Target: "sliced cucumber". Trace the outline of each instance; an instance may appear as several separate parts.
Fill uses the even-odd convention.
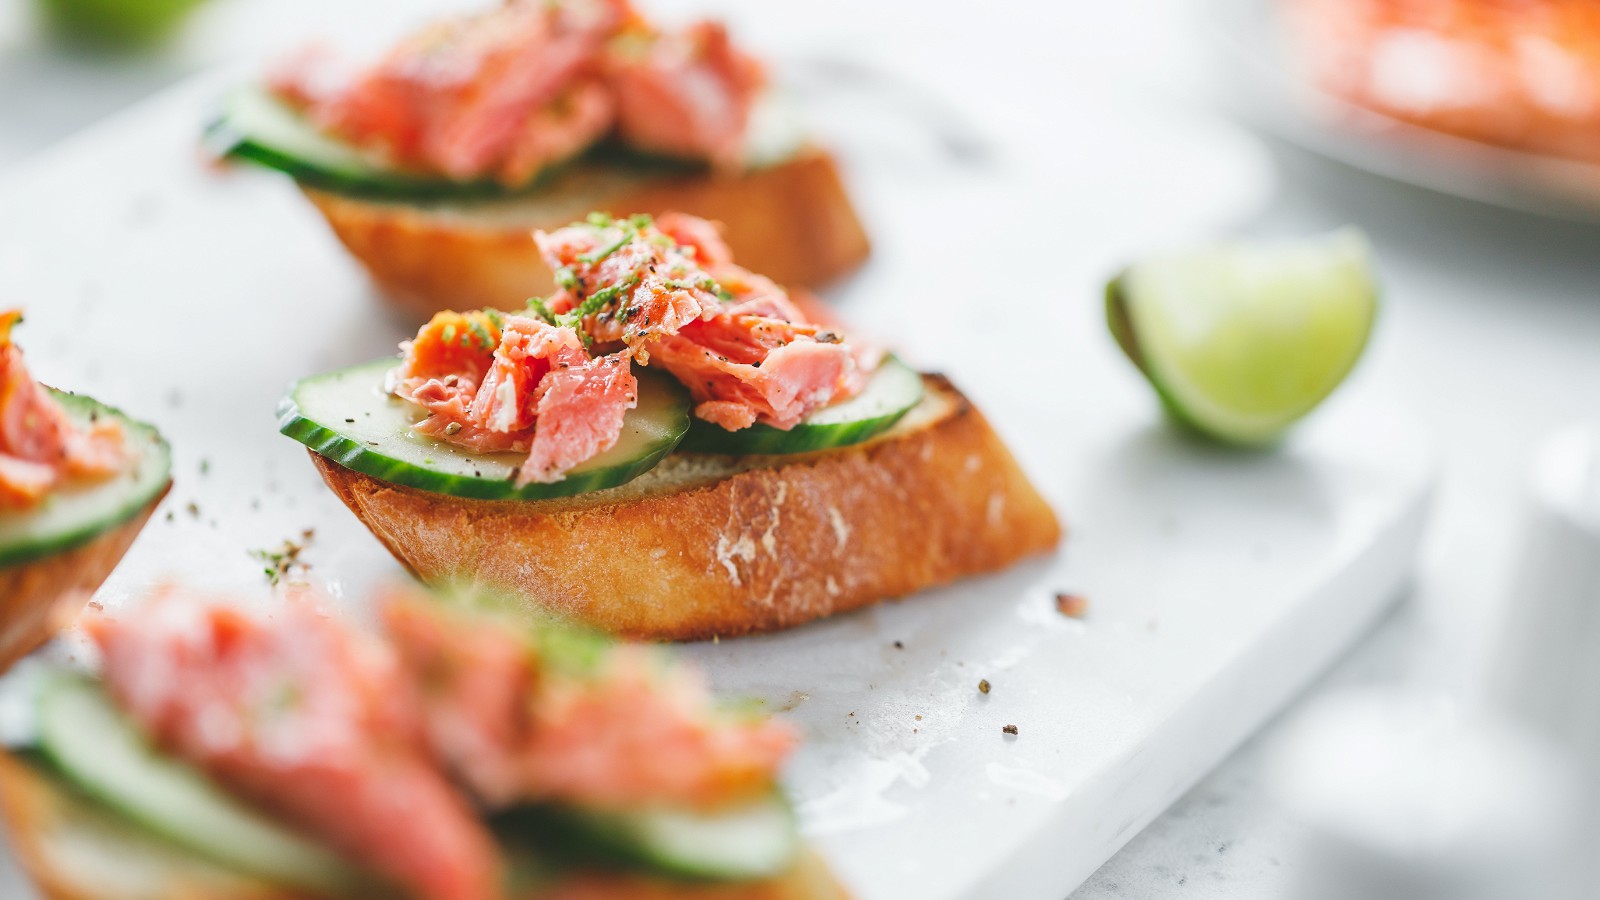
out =
[[[252,87],[235,90],[225,98],[218,113],[205,128],[203,142],[215,156],[248,160],[283,172],[309,187],[355,196],[415,201],[441,200],[486,200],[540,191],[572,168],[645,176],[668,176],[710,171],[705,161],[673,159],[629,148],[612,139],[601,140],[572,159],[549,165],[530,182],[511,188],[491,180],[456,181],[425,173],[402,171],[380,155],[362,150],[317,128],[298,112],[264,90]],[[767,94],[753,107],[746,142],[746,157],[752,170],[776,165],[791,159],[805,147],[804,131],[792,104]]]
[[[0,566],[15,565],[71,549],[132,518],[164,491],[170,482],[171,458],[170,448],[153,427],[133,420],[120,412],[83,396],[51,391],[74,422],[86,427],[99,417],[111,417],[122,425],[135,461],[126,471],[108,480],[68,486],[50,495],[41,506],[18,513],[0,512]]]
[[[240,89],[227,96],[220,113],[205,129],[204,143],[216,156],[246,159],[283,172],[309,186],[349,194],[369,196],[425,197],[489,196],[506,193],[505,187],[490,181],[459,182],[424,174],[402,172],[380,157],[331,136],[315,127],[296,111],[262,89]]]
[[[650,469],[675,448],[689,427],[689,395],[673,380],[655,373],[638,371],[638,405],[625,415],[621,437],[613,447],[568,472],[561,482],[515,486],[514,472],[527,456],[513,453],[480,454],[415,434],[411,428],[421,417],[419,408],[383,392],[386,373],[398,363],[395,359],[383,359],[301,380],[280,405],[280,431],[339,465],[396,484],[472,499],[539,499],[567,496],[621,485]]]
[[[792,867],[800,845],[794,814],[782,794],[774,793],[742,805],[712,813],[660,808],[641,812],[601,814],[551,804],[522,808],[503,815],[495,823],[497,835],[514,849],[523,844],[547,857],[572,864],[631,868],[685,880],[706,881],[754,881],[777,876]]]
[[[44,759],[75,787],[146,829],[235,870],[287,886],[336,893],[371,885],[367,878],[327,850],[309,842],[235,801],[187,766],[157,754],[142,735],[114,707],[100,684],[60,671],[45,679],[38,697],[38,745]]]
[[[921,375],[894,357],[887,357],[862,392],[848,400],[817,410],[787,432],[761,423],[736,431],[729,431],[717,425],[695,418],[680,449],[690,452],[742,455],[753,454],[790,454],[842,447],[862,442],[888,429],[923,400],[924,387]]]

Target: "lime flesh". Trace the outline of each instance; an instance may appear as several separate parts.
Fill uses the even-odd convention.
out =
[[[1153,259],[1134,265],[1112,281],[1107,290],[1108,322],[1119,344],[1150,381],[1173,416],[1199,432],[1230,444],[1259,445],[1274,442],[1294,423],[1317,407],[1346,377],[1364,351],[1377,312],[1378,296],[1367,239],[1357,230],[1349,229],[1296,241],[1231,243]]]

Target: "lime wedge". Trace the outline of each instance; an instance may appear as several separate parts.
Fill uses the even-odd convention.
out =
[[[147,49],[169,37],[192,9],[204,0],[35,0],[44,21],[54,34],[69,41],[92,45],[99,48]]]
[[[1272,442],[1324,400],[1344,379],[1364,351],[1377,312],[1378,294],[1366,236],[1353,228],[1295,241],[1228,243],[1144,261],[1128,268],[1107,286],[1107,314],[1112,335],[1156,390],[1168,411],[1179,421],[1208,436],[1231,444],[1258,445]]]

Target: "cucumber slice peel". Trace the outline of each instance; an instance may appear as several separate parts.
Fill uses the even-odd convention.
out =
[[[170,482],[171,449],[154,427],[135,421],[119,411],[84,396],[51,390],[52,394],[74,422],[84,427],[97,417],[111,417],[122,425],[129,448],[136,454],[129,470],[104,481],[68,486],[52,494],[39,507],[16,513],[0,512],[0,566],[18,565],[74,548],[131,519],[165,491]]]
[[[279,407],[281,432],[343,467],[395,484],[471,499],[549,499],[618,486],[649,470],[676,447],[689,427],[688,393],[670,379],[648,371],[638,371],[638,405],[625,415],[622,434],[615,446],[569,471],[562,481],[516,487],[513,472],[525,459],[525,454],[505,453],[482,454],[415,435],[410,428],[421,416],[417,407],[383,392],[386,373],[398,363],[396,359],[382,359],[301,380],[294,385]]]
[[[158,754],[143,736],[115,709],[99,683],[63,671],[46,677],[37,699],[38,750],[49,765],[78,789],[147,830],[232,869],[287,886],[337,893],[371,885],[370,880],[327,850],[304,839],[232,799],[187,766]]]
[[[1378,310],[1378,292],[1367,241],[1359,231],[1346,229],[1325,236],[1290,242],[1228,244],[1147,261],[1129,268],[1107,284],[1107,324],[1119,345],[1149,381],[1175,420],[1212,439],[1241,446],[1269,445],[1320,404],[1344,380],[1364,351]]]
[[[577,865],[622,867],[687,881],[729,882],[754,881],[776,877],[791,868],[799,852],[800,840],[793,811],[781,793],[773,792],[733,807],[712,812],[659,808],[628,812],[604,813],[551,804],[520,808],[501,815],[495,822],[497,835],[512,848],[525,844],[534,852]]]
[[[402,171],[380,157],[320,131],[295,110],[260,88],[243,88],[228,94],[219,112],[206,126],[201,139],[208,150],[219,158],[231,157],[250,161],[286,173],[305,186],[358,196],[407,198],[482,197],[506,194],[508,189],[492,181],[454,181],[432,175]]]
[[[296,110],[258,86],[230,91],[203,130],[202,143],[214,157],[245,160],[285,173],[304,186],[356,197],[410,201],[473,201],[512,197],[539,191],[576,166],[621,170],[638,174],[671,177],[710,171],[704,160],[677,159],[634,149],[608,137],[564,160],[551,163],[527,183],[511,187],[490,179],[454,180],[430,173],[400,169],[379,154],[367,151],[320,130]],[[800,153],[806,142],[791,105],[771,96],[762,96],[753,110],[746,151],[747,163],[753,170],[780,164]]]
[[[190,767],[160,754],[112,704],[101,683],[64,670],[45,674],[38,694],[35,745],[31,752],[43,769],[126,821],[129,828],[142,830],[228,869],[279,885],[341,896],[387,896],[372,878],[326,850],[235,801]],[[782,875],[794,864],[801,844],[792,808],[777,791],[713,813],[667,808],[603,813],[556,805],[527,806],[500,815],[491,825],[514,867],[542,877],[557,877],[553,869],[619,868],[692,883],[758,881]]]
[[[740,455],[801,453],[843,447],[866,441],[891,427],[924,399],[924,385],[920,374],[892,356],[885,358],[864,389],[851,399],[816,410],[788,432],[759,423],[735,432],[696,418],[680,449],[690,452]]]

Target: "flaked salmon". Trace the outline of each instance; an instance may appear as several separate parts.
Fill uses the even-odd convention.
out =
[[[535,238],[562,288],[547,304],[552,312],[580,316],[584,328],[598,340],[621,341],[640,364],[663,367],[691,391],[699,417],[734,431],[759,422],[781,429],[791,428],[813,410],[858,394],[878,362],[877,354],[848,343],[838,330],[811,323],[780,286],[733,263],[728,249],[709,222],[680,214],[667,214],[658,223],[641,216],[619,221],[600,216]]]
[[[304,601],[288,602],[267,619],[167,590],[132,617],[90,619],[86,626],[103,653],[103,679],[116,703],[165,751],[193,765],[239,796],[326,842],[328,846],[413,894],[440,900],[489,900],[501,896],[499,851],[465,798],[435,766],[411,686],[390,647],[323,615]]]
[[[494,311],[437,314],[403,349],[404,359],[392,378],[392,392],[420,406],[429,414],[414,426],[414,432],[481,452],[514,451],[529,454],[517,477],[518,484],[558,482],[573,467],[616,445],[626,412],[637,405],[638,386],[625,353],[591,355],[576,330],[527,316],[506,316]]]
[[[667,156],[707,160],[723,168],[737,168],[741,165],[750,111],[766,80],[761,63],[734,47],[723,24],[703,20],[678,33],[641,35],[614,41],[607,62],[608,81],[615,97],[618,134],[623,142],[638,149]]]
[[[553,165],[576,156],[610,135],[640,151],[706,161],[729,168],[739,165],[751,108],[763,81],[760,64],[734,47],[722,25],[702,21],[680,32],[662,32],[635,11],[627,0],[508,0],[490,11],[437,22],[407,37],[374,64],[349,76],[338,72],[331,55],[317,48],[288,59],[269,75],[268,87],[329,133],[381,156],[395,167],[463,181],[489,179],[511,187],[525,185]]]
[[[879,349],[847,340],[837,325],[817,324],[778,284],[738,266],[712,223],[678,213],[617,219],[601,214],[553,232],[535,232],[535,241],[560,287],[555,296],[530,301],[528,314],[507,316],[494,311],[438,313],[403,349],[404,359],[392,377],[392,391],[427,412],[414,431],[479,452],[528,452],[518,483],[557,481],[575,466],[616,445],[626,412],[638,403],[633,364],[665,370],[689,389],[698,417],[732,431],[761,423],[788,430],[818,409],[857,395],[882,360]]]
[[[409,589],[395,589],[381,602],[386,627],[414,683],[420,686],[425,717],[435,744],[457,775],[489,804],[500,808],[528,802],[555,801],[604,810],[624,810],[657,803],[708,809],[775,789],[777,770],[798,742],[794,730],[782,723],[717,708],[698,673],[670,663],[656,648],[610,642],[573,632],[560,623],[512,624],[492,616],[450,609]]]

